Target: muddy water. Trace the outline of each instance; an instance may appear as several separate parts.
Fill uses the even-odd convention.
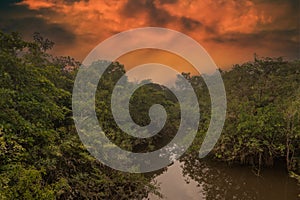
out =
[[[251,200],[255,199],[264,200],[299,200],[298,194],[300,194],[299,187],[295,179],[290,178],[283,168],[264,169],[259,176],[255,175],[251,168],[238,166],[229,166],[223,163],[208,161],[204,161],[188,157],[181,160],[181,162],[177,161],[172,165],[168,167],[166,171],[154,179],[160,184],[160,192],[164,195],[163,199],[174,200],[197,200],[206,199],[210,200],[221,199],[239,199]],[[160,198],[152,195],[148,197],[151,200],[156,200]]]

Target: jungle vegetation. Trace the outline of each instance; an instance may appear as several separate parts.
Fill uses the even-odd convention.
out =
[[[154,175],[134,174],[120,172],[103,165],[90,155],[81,142],[76,131],[72,117],[71,102],[72,89],[76,74],[80,63],[69,57],[57,57],[48,53],[55,43],[35,33],[32,41],[24,41],[19,33],[0,33],[0,189],[0,199],[140,199],[147,197],[150,192],[160,195],[157,191],[158,186],[151,181]],[[256,58],[255,60],[239,65],[234,65],[230,71],[220,71],[225,85],[228,103],[226,120],[222,134],[210,155],[214,159],[230,163],[236,163],[253,166],[258,174],[265,167],[270,167],[279,162],[285,163],[283,170],[287,170],[293,176],[299,179],[300,165],[300,60],[288,61],[281,58]],[[119,63],[115,62],[106,70],[104,78],[100,80],[97,92],[96,110],[98,118],[108,137],[122,148],[136,152],[151,151],[165,145],[176,133],[180,120],[180,109],[176,98],[166,87],[149,82],[149,84],[138,89],[132,97],[130,103],[130,114],[136,123],[143,126],[149,123],[148,109],[155,103],[160,103],[165,107],[168,114],[168,120],[164,127],[158,135],[149,139],[136,139],[123,133],[114,122],[110,107],[110,95],[115,83],[125,72],[124,66]],[[198,97],[201,114],[198,134],[187,154],[197,154],[209,123],[210,117],[210,101],[207,89],[201,76],[193,76],[187,72],[182,75],[191,83]],[[181,83],[179,79],[176,83],[179,87]]]

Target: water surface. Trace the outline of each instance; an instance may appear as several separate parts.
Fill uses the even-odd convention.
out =
[[[163,199],[176,200],[197,200],[206,199],[210,200],[221,199],[239,199],[251,200],[255,199],[264,200],[299,200],[298,194],[300,194],[299,187],[295,179],[290,178],[283,168],[269,168],[262,171],[260,176],[255,175],[255,174],[250,167],[234,166],[229,166],[224,163],[195,159],[191,157],[186,157],[181,160],[181,162],[177,161],[165,171],[154,179],[160,184],[160,192],[164,195]],[[159,198],[151,194],[148,199],[153,200],[157,200]]]

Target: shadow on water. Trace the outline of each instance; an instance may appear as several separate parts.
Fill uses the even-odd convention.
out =
[[[156,177],[155,179],[160,185],[162,195],[164,195],[164,199],[176,200],[183,199],[188,200],[205,199],[209,200],[222,199],[254,200],[252,199],[265,200],[298,200],[299,188],[295,179],[290,178],[286,172],[281,168],[264,169],[260,176],[256,176],[250,167],[234,166],[229,166],[224,163],[216,162],[209,160],[200,160],[191,156],[185,156],[180,161],[177,161],[161,174]],[[154,196],[149,196],[150,200],[160,199]]]

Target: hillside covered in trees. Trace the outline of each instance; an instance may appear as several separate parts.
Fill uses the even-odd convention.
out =
[[[81,142],[75,129],[72,117],[71,102],[72,89],[79,63],[69,57],[55,57],[46,52],[54,46],[52,42],[35,33],[33,42],[24,41],[20,35],[16,33],[7,34],[0,31],[0,189],[0,199],[144,199],[150,192],[159,195],[157,191],[158,186],[150,180],[157,174],[132,174],[120,172],[107,167],[99,162],[89,154]],[[221,71],[227,94],[227,115],[225,125],[221,137],[210,155],[211,159],[253,166],[258,175],[263,167],[270,167],[279,163],[284,163],[285,169],[293,176],[299,179],[300,165],[300,61],[286,61],[280,58],[262,58],[240,65],[236,65],[229,71]],[[138,125],[147,125],[149,121],[148,111],[150,106],[155,103],[160,103],[165,107],[168,114],[168,121],[159,134],[149,139],[136,139],[123,133],[114,122],[110,107],[110,95],[115,83],[126,71],[120,63],[113,63],[105,73],[105,79],[100,80],[101,87],[97,91],[97,115],[108,137],[122,148],[136,152],[150,151],[165,145],[174,135],[180,122],[179,107],[178,103],[169,90],[160,85],[152,83],[138,89],[131,99],[130,105],[132,118]],[[194,142],[187,154],[197,154],[209,123],[210,117],[210,100],[204,81],[200,76],[192,76],[188,73],[183,73],[184,77],[189,80],[198,96],[201,113],[201,117],[198,133]],[[176,84],[181,84],[179,79]]]

